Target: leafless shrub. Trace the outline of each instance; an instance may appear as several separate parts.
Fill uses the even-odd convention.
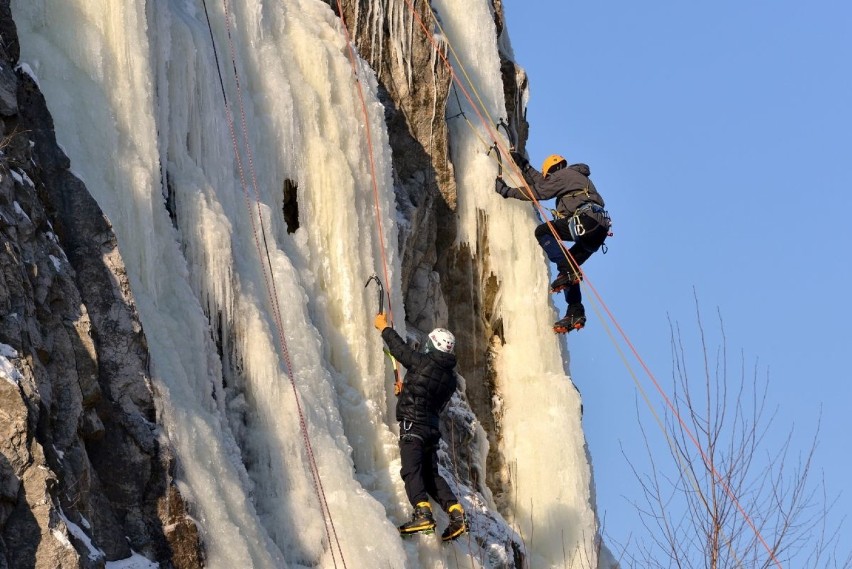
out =
[[[720,346],[710,351],[696,298],[697,342],[695,349],[687,348],[681,328],[670,321],[673,373],[673,394],[670,407],[662,421],[673,462],[664,464],[652,450],[644,425],[639,422],[651,468],[642,472],[627,458],[643,492],[644,502],[633,503],[645,531],[622,556],[623,567],[675,568],[851,568],[852,554],[838,551],[849,546],[839,540],[840,526],[829,528],[828,515],[837,498],[828,495],[821,475],[814,481],[814,458],[819,432],[819,417],[815,418],[816,430],[809,447],[802,453],[793,448],[793,429],[777,444],[778,408],[769,408],[769,373],[761,374],[757,362],[750,369],[741,353],[737,373],[729,373],[724,325],[719,314]],[[700,361],[697,366],[687,359],[697,351]]]

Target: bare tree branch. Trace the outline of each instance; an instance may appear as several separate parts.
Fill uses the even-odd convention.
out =
[[[819,432],[819,417],[811,444],[802,455],[793,448],[794,425],[790,427],[780,444],[776,443],[778,410],[769,406],[770,385],[768,369],[763,375],[756,360],[750,373],[745,354],[741,352],[736,377],[729,375],[729,357],[723,319],[718,310],[719,347],[710,350],[696,295],[697,348],[701,352],[700,383],[690,374],[689,353],[680,326],[669,319],[672,357],[672,409],[668,409],[662,422],[673,462],[663,465],[654,453],[642,420],[639,424],[650,468],[641,472],[627,456],[630,467],[641,488],[644,504],[634,503],[646,534],[636,536],[633,548],[624,547],[623,562],[626,567],[691,569],[766,568],[782,563],[786,567],[852,568],[852,552],[837,552],[850,546],[840,540],[840,527],[828,527],[828,514],[838,498],[829,498],[821,475],[815,484],[811,482]]]

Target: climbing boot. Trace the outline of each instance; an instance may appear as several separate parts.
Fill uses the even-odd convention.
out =
[[[557,293],[572,285],[579,284],[582,279],[580,274],[576,273],[571,269],[566,270],[560,270],[560,271],[556,279],[551,283],[550,288],[551,293]]]
[[[585,326],[586,320],[584,309],[580,303],[575,305],[569,305],[567,312],[565,317],[554,323],[553,330],[558,333],[566,333],[575,330],[580,330]]]
[[[467,524],[464,512],[462,506],[457,503],[449,507],[448,511],[449,519],[449,524],[442,534],[442,541],[449,541],[454,540],[467,531]]]
[[[435,523],[432,513],[431,507],[429,503],[424,501],[417,504],[414,510],[411,521],[401,525],[398,528],[401,535],[405,536],[417,533],[425,533],[429,534],[434,533]]]

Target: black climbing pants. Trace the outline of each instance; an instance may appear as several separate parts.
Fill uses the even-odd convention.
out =
[[[582,235],[576,235],[571,231],[572,217],[554,219],[550,222],[562,241],[575,241],[568,251],[579,267],[595,252],[602,246],[608,234],[609,228],[609,223],[600,223],[598,216],[592,216],[581,212],[578,217],[585,231]],[[535,228],[535,236],[550,261],[555,263],[560,273],[579,273],[575,270],[571,266],[546,222]],[[581,291],[579,283],[569,286],[564,290],[565,300],[568,305],[580,304],[582,299]]]
[[[399,443],[401,459],[401,468],[400,473],[404,483],[407,496],[413,507],[420,502],[427,501],[430,496],[445,510],[451,505],[458,501],[447,483],[438,472],[438,463],[437,452],[441,436],[439,430],[424,424],[401,421],[400,426],[400,436]]]

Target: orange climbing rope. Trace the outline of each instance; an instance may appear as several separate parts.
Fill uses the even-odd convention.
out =
[[[345,22],[341,0],[337,0],[337,8],[347,44],[347,51],[354,78],[358,88],[356,89],[364,119],[364,124],[368,153],[375,212],[376,226],[379,242],[384,280],[389,288],[390,282],[383,226],[375,164],[375,156],[368,110],[360,80],[357,65],[357,58],[348,26]],[[395,376],[395,389],[397,393],[401,386],[401,380],[398,361],[392,357]],[[388,323],[393,328],[393,311],[390,292],[387,296],[388,306]]]
[[[356,82],[358,95],[364,119],[365,131],[370,167],[372,187],[374,198],[376,223],[381,252],[385,282],[390,286],[385,244],[383,235],[382,216],[379,199],[379,193],[375,167],[374,147],[372,141],[369,116],[356,64],[357,59],[349,29],[344,19],[341,1],[337,0],[339,15],[346,39],[352,72]],[[458,479],[457,465],[455,453],[454,438],[453,439],[453,466],[456,473],[456,479]],[[390,296],[388,293],[388,307],[389,321],[392,327],[392,309],[390,303]],[[398,362],[393,358],[393,362],[397,376],[397,385],[400,381],[399,377]],[[470,552],[471,569],[474,567],[473,556]],[[468,544],[473,543],[468,531]]]
[[[417,20],[421,28],[447,68],[453,81],[462,92],[493,141],[494,145],[511,164],[517,177],[522,180],[524,189],[559,244],[562,251],[568,261],[584,279],[584,283],[591,289],[594,295],[664,400],[666,405],[677,419],[681,427],[698,451],[711,474],[735,504],[738,510],[763,546],[776,566],[780,569],[782,565],[769,545],[728,484],[712,464],[695,436],[686,424],[678,411],[640,355],[596,289],[566,248],[551,222],[546,216],[544,209],[510,157],[509,151],[501,141],[490,121],[486,121],[464,85],[458,77],[450,61],[441,49],[432,32],[425,24],[413,5],[412,0],[405,0],[412,14]],[[446,44],[451,45],[449,38],[444,34]]]

